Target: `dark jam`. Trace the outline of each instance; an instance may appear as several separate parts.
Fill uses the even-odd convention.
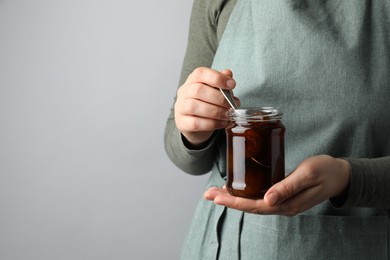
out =
[[[259,109],[243,109],[231,111],[231,124],[226,128],[227,144],[227,179],[226,186],[229,193],[235,196],[256,199],[263,198],[267,190],[274,184],[280,181],[285,177],[284,152],[284,141],[285,127],[281,120],[281,114],[279,110],[272,108],[261,108]]]

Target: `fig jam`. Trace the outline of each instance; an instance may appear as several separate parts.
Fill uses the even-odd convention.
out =
[[[254,199],[262,198],[268,189],[274,184],[282,180],[285,176],[284,151],[284,141],[285,127],[281,121],[282,115],[279,109],[271,107],[261,107],[263,108],[239,109],[232,109],[229,111],[230,117],[230,123],[226,129],[227,145],[227,177],[226,186],[229,193],[236,196]]]

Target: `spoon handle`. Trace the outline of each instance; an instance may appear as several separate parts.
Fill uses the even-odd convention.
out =
[[[231,90],[221,89],[220,90],[230,105],[233,109],[237,109],[238,107],[233,97],[233,94]]]

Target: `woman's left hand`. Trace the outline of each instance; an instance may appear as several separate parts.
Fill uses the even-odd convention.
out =
[[[214,203],[246,212],[258,214],[267,214],[293,216],[307,210],[320,203],[330,198],[339,196],[345,193],[349,184],[351,168],[348,161],[325,155],[321,155],[308,158],[305,160],[289,175],[283,180],[272,186],[266,193],[263,199],[256,200],[237,197],[230,195],[225,188],[211,187],[204,195],[205,199],[214,201]]]

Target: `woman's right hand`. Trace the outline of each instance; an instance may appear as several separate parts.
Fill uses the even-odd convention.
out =
[[[175,105],[175,119],[176,125],[179,130],[186,139],[189,144],[194,147],[199,147],[209,139],[215,130],[225,128],[228,123],[228,117],[227,112],[230,106],[219,89],[219,88],[231,90],[235,87],[236,83],[230,70],[224,70],[220,72],[209,68],[201,67],[194,70],[188,77],[185,83],[177,90],[177,97]],[[240,101],[235,97],[238,106]]]

